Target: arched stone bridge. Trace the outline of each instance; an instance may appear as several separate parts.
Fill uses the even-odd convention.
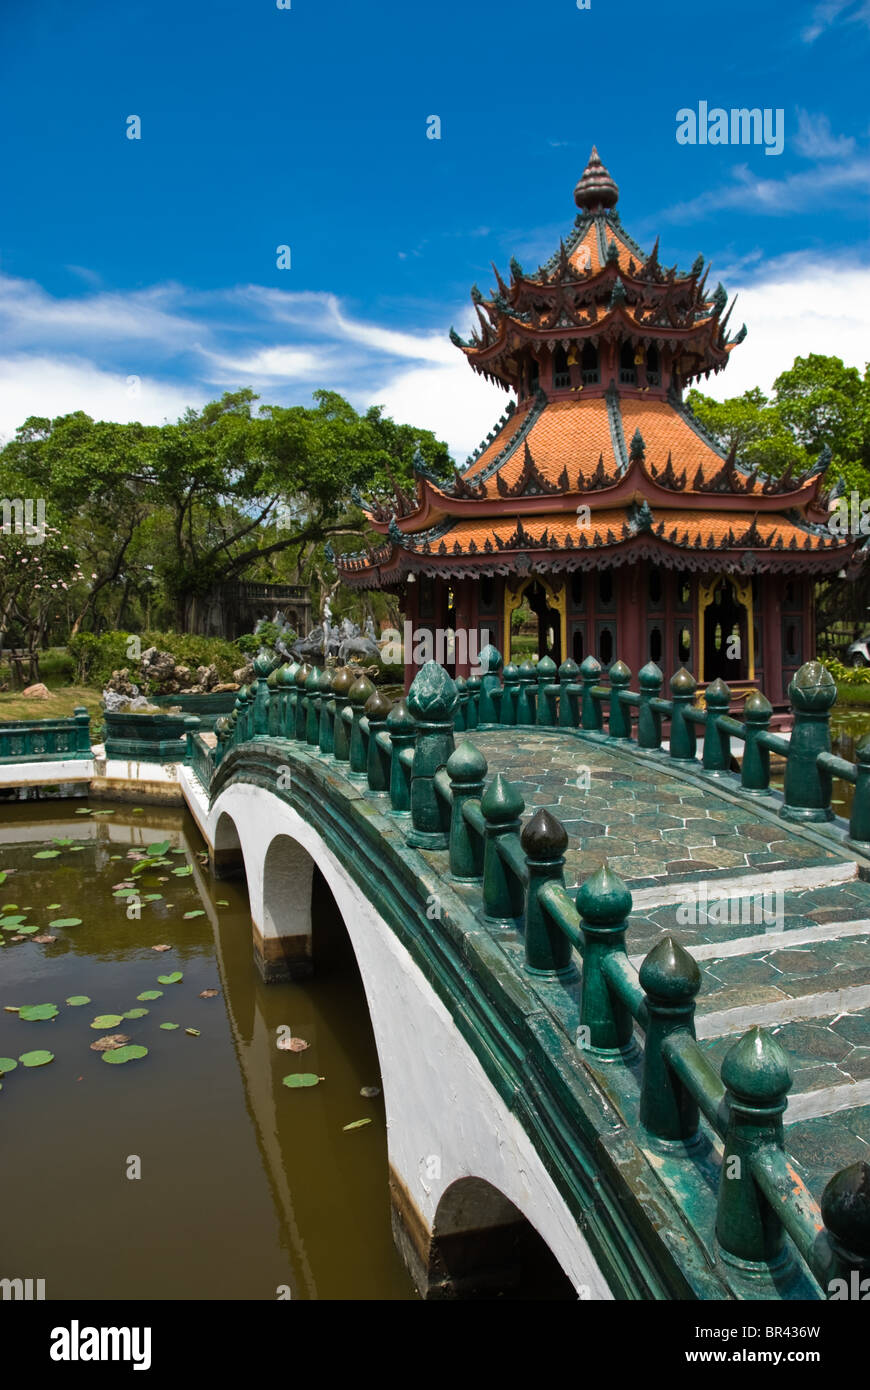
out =
[[[790,742],[767,731],[771,709],[762,696],[748,698],[740,721],[729,714],[730,692],[718,681],[699,706],[689,672],[678,672],[663,700],[661,671],[645,667],[636,693],[621,662],[604,676],[596,662],[507,669],[489,648],[483,678],[454,682],[434,662],[421,669],[406,700],[393,707],[365,678],[258,660],[256,687],[241,691],[233,716],[219,722],[217,747],[191,729],[183,785],[220,874],[246,874],[256,963],[266,980],[297,979],[318,968],[312,953],[311,892],[315,864],[331,889],[359,963],[379,1055],[386,1108],[394,1235],[419,1287],[430,1297],[508,1288],[524,1269],[542,1289],[593,1299],[827,1298],[870,1271],[870,863],[869,746],[852,765],[831,756],[826,717],[837,691],[824,669],[809,663],[791,686],[796,728]],[[832,774],[856,784],[849,826],[830,812]],[[770,753],[786,757],[784,793],[770,787]],[[740,772],[732,771],[732,739],[744,745]]]

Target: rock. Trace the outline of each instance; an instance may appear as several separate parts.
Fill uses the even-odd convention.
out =
[[[90,1049],[99,1052],[115,1049],[125,1045],[130,1041],[129,1036],[121,1033],[102,1036],[90,1045]]]
[[[227,683],[220,683],[214,687],[210,693],[223,693],[236,691],[240,688],[239,684],[232,682]]]
[[[46,686],[42,683],[38,683],[29,686],[22,691],[22,696],[31,698],[44,699],[50,698],[50,693]]]

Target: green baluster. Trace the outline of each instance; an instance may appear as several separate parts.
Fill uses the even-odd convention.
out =
[[[661,749],[661,715],[652,707],[651,700],[660,697],[663,681],[663,673],[655,663],[650,661],[639,671],[640,702],[638,708],[637,739],[638,747],[648,751]]]
[[[855,747],[856,779],[849,829],[849,843],[866,852],[870,836],[870,733],[863,735]]]
[[[860,1293],[865,1302],[870,1291],[870,1284],[861,1285],[870,1275],[870,1164],[863,1159],[836,1173],[827,1183],[822,1195],[820,1207],[831,1250],[832,1259],[829,1273],[832,1278],[841,1278],[846,1286],[842,1296],[854,1299]],[[830,1296],[834,1291],[829,1283],[826,1291]]]
[[[467,678],[467,686],[468,702],[466,708],[466,726],[469,731],[476,728],[479,722],[478,712],[481,684],[481,676],[473,675]]]
[[[751,1162],[754,1153],[765,1146],[783,1147],[782,1116],[792,1082],[788,1059],[781,1045],[765,1030],[757,1026],[750,1029],[726,1054],[720,1073],[727,1090],[728,1125],[725,1137],[720,1181],[716,1233],[723,1254],[728,1262],[752,1265],[776,1262],[784,1252],[784,1231],[778,1215],[763,1196],[752,1175]]]
[[[697,743],[696,736],[696,726],[686,716],[686,712],[692,704],[697,686],[695,679],[687,669],[681,668],[670,680],[672,711],[670,742],[670,757],[677,760],[695,760]]]
[[[75,706],[73,714],[75,729],[75,746],[78,752],[91,755],[90,716],[85,706]]]
[[[459,697],[454,719],[454,731],[457,733],[466,731],[467,726],[466,713],[468,702],[467,677],[457,676],[454,681]]]
[[[480,751],[468,741],[463,741],[447,759],[446,768],[451,783],[452,799],[449,839],[449,864],[451,876],[459,882],[479,882],[483,872],[483,856],[479,838],[470,831],[463,814],[463,805],[473,799],[480,800],[487,771],[486,759]]]
[[[343,717],[343,711],[348,707],[350,690],[354,683],[355,678],[347,667],[337,669],[333,677],[332,687],[335,704],[334,733],[334,746],[333,750],[336,761],[347,762],[350,755],[349,729]]]
[[[502,690],[502,682],[499,674],[503,664],[503,658],[496,648],[490,644],[482,649],[479,655],[479,663],[483,673],[480,679],[478,710],[478,724],[498,724],[500,720],[499,712],[492,698],[492,690]]]
[[[746,732],[741,770],[741,784],[743,791],[753,795],[766,795],[769,789],[770,773],[770,751],[759,743],[758,738],[760,734],[767,731],[773,711],[770,703],[761,691],[751,691],[744,703],[743,720]]]
[[[405,817],[410,815],[410,798],[411,774],[406,760],[401,757],[403,750],[412,749],[415,743],[417,726],[415,720],[408,710],[406,699],[402,698],[394,704],[386,722],[386,728],[391,738],[390,796],[392,815]]]
[[[727,731],[720,729],[717,723],[718,717],[727,715],[730,707],[731,693],[727,684],[718,677],[707,687],[705,699],[708,718],[704,728],[703,768],[717,776],[730,772],[730,737]]]
[[[602,670],[601,664],[591,655],[585,658],[580,667],[580,676],[582,684],[581,726],[584,730],[595,731],[602,731],[602,716],[600,704],[592,695],[592,689],[600,682]]]
[[[788,691],[794,716],[794,725],[789,744],[784,781],[784,803],[779,814],[788,821],[802,823],[827,821],[833,818],[831,803],[832,780],[830,772],[818,766],[817,754],[830,751],[830,710],[836,699],[837,688],[829,672],[819,661],[804,663],[791,681]]]
[[[373,683],[365,676],[361,675],[352,684],[348,693],[348,698],[353,717],[350,730],[349,753],[350,774],[354,779],[365,780],[367,768],[367,749],[363,733],[360,725],[365,705],[375,690]]]
[[[631,678],[631,671],[623,661],[617,660],[610,667],[608,673],[610,685],[608,734],[612,739],[631,740],[631,715],[629,707],[622,702],[619,697],[622,691],[627,691]]]
[[[519,668],[513,663],[509,663],[504,667],[503,676],[503,693],[501,702],[500,723],[506,726],[515,726],[517,722],[517,703],[519,695],[521,677]]]
[[[229,750],[232,734],[232,722],[229,716],[220,716],[215,722],[215,731],[217,738],[217,743],[215,749],[215,769],[219,766],[223,758]]]
[[[459,699],[455,685],[444,668],[434,661],[429,661],[420,669],[408,692],[407,705],[418,725],[415,745],[411,787],[411,809],[413,829],[408,838],[408,844],[419,848],[448,849],[450,822],[449,809],[437,794],[434,782],[435,773],[444,766],[454,749],[453,716]]]
[[[695,998],[702,982],[698,964],[672,936],[666,936],[648,953],[639,971],[639,981],[646,997],[647,1015],[645,1030],[644,1063],[640,1103],[640,1121],[657,1140],[685,1143],[694,1139],[698,1131],[699,1107],[692,1095],[671,1070],[662,1052],[665,1039],[675,1031],[683,1031],[694,1037]]]
[[[564,853],[568,843],[568,835],[560,821],[542,807],[526,824],[521,835],[521,844],[526,856],[529,878],[525,907],[524,939],[525,943],[525,969],[530,975],[551,979],[573,980],[577,973],[572,961],[571,941],[540,905],[538,893],[545,884],[551,882],[564,886]]]
[[[295,680],[301,663],[294,661],[286,663],[279,668],[276,677],[276,687],[279,693],[279,707],[277,732],[279,736],[292,738],[295,725],[295,715],[292,697],[295,690]]]
[[[494,926],[512,926],[524,911],[524,892],[515,875],[508,871],[498,852],[498,841],[505,836],[518,834],[524,801],[516,787],[501,774],[497,774],[490,783],[481,800],[481,810],[485,820],[485,834],[482,921]]]
[[[580,918],[584,941],[580,1022],[583,1048],[604,1060],[632,1057],[638,1051],[633,1039],[633,1020],[629,1009],[610,988],[602,968],[609,955],[627,955],[625,936],[632,904],[631,894],[624,882],[605,862],[598,871],[587,879],[577,892],[575,902]]]
[[[558,671],[560,687],[559,696],[559,717],[558,721],[560,727],[577,727],[579,722],[577,696],[570,694],[567,689],[568,685],[578,683],[580,675],[580,667],[573,659],[567,658],[561,665]]]
[[[256,677],[256,686],[253,692],[253,718],[251,734],[255,737],[268,735],[269,730],[269,718],[270,692],[268,685],[268,677],[276,667],[275,658],[262,646],[253,663],[254,672]]]
[[[379,795],[386,795],[389,789],[391,755],[379,745],[377,735],[385,729],[387,719],[392,710],[392,702],[380,691],[376,689],[366,702],[364,712],[368,722],[368,739],[366,772],[370,791]]]
[[[334,748],[334,727],[335,705],[332,695],[333,671],[328,668],[324,668],[320,676],[318,691],[320,698],[319,734],[318,739],[320,752],[325,755],[332,755]]]
[[[305,684],[306,707],[305,740],[309,746],[316,747],[319,742],[320,705],[321,698],[320,691],[320,670],[316,667],[312,667]]]
[[[516,716],[515,721],[517,725],[529,725],[535,723],[535,698],[534,689],[536,681],[536,667],[531,661],[527,660],[520,664],[516,700]]]
[[[193,762],[195,751],[194,737],[199,731],[202,725],[200,718],[194,715],[188,715],[184,717],[186,753],[185,758],[185,762],[190,766]]]
[[[313,668],[304,662],[299,668],[296,675],[295,708],[295,728],[294,737],[301,742],[305,741],[307,720],[307,702],[306,685]]]
[[[556,663],[546,654],[538,663],[535,672],[537,683],[536,710],[536,722],[538,726],[554,726],[557,722],[556,704],[557,692],[548,688],[555,684],[557,673]]]
[[[266,682],[268,695],[267,726],[267,732],[270,737],[276,736],[279,732],[279,683],[281,667],[274,667],[270,672]]]

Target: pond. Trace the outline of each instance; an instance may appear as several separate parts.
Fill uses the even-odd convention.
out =
[[[77,800],[4,805],[0,833],[0,936],[0,1057],[14,1061],[31,1052],[52,1054],[51,1063],[9,1069],[2,1077],[4,1219],[0,1277],[44,1279],[46,1299],[276,1299],[362,1299],[399,1300],[417,1297],[391,1237],[384,1098],[359,1094],[381,1083],[364,992],[346,934],[326,884],[316,876],[314,914],[318,974],[307,983],[263,986],[254,967],[245,883],[211,878],[196,825],[186,811]],[[119,1032],[148,1053],[117,1064],[91,1044]],[[326,1078],[310,1088],[289,1089],[281,1079],[298,1071]],[[51,1002],[54,1016],[35,1020],[9,1010]],[[310,1044],[305,1051],[278,1050],[279,1029]]]

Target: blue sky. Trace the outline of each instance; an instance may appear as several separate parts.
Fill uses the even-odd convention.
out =
[[[863,367],[870,286],[868,245],[870,0],[696,6],[562,0],[411,4],[387,0],[292,0],[288,11],[271,0],[4,1],[0,15],[0,98],[6,195],[0,217],[0,436],[9,436],[25,416],[82,408],[99,417],[161,420],[239,386],[252,385],[266,401],[306,403],[318,385],[341,390],[359,407],[382,401],[394,416],[435,429],[461,459],[500,414],[506,397],[474,376],[446,335],[469,324],[469,286],[491,287],[490,259],[505,272],[511,254],[532,268],[548,257],[574,221],[573,188],[594,143],[621,188],[619,211],[628,230],[646,247],[660,233],[662,260],[687,267],[701,250],[739,301],[734,323],[746,320],[750,334],[722,377],[704,389],[720,396],[770,382],[801,351],[833,352]],[[678,145],[676,112],[708,106],[783,109],[784,151],[770,156],[762,145]],[[427,116],[440,117],[441,139],[427,139]],[[126,138],[130,115],[141,118],[141,140]],[[275,265],[280,245],[291,247],[291,269]]]

